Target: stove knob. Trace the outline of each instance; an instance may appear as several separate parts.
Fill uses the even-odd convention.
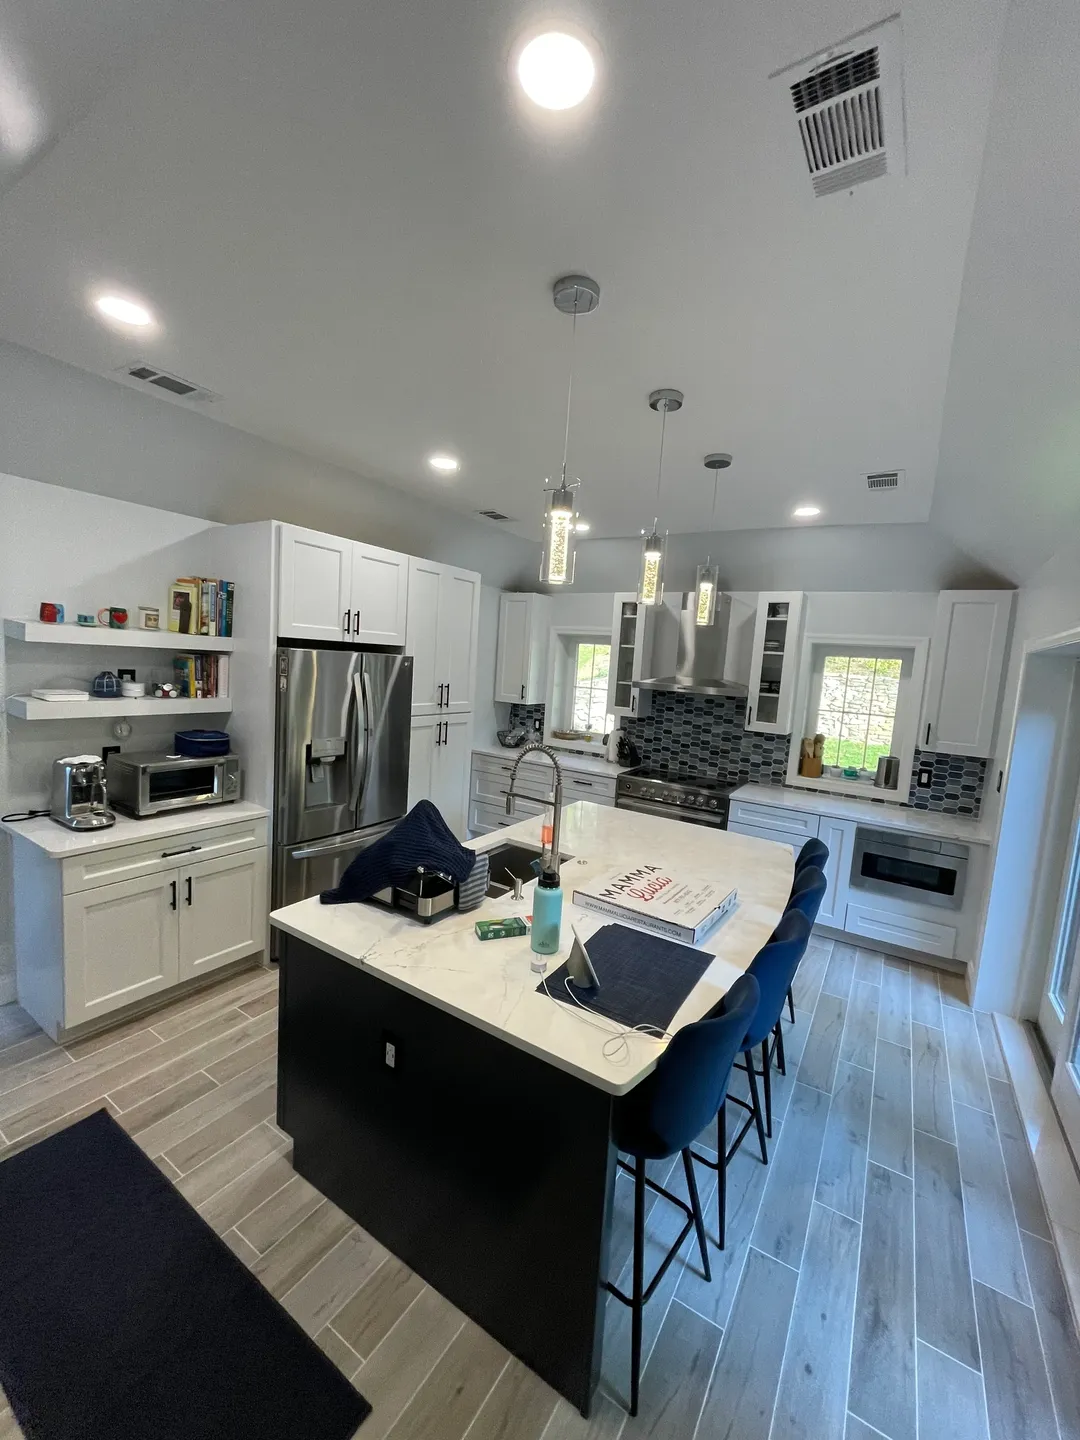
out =
[[[703,795],[698,795],[696,799],[696,804],[699,806],[704,806],[706,802],[706,797]]]
[[[718,803],[717,799],[713,798],[708,801],[709,808],[714,809],[718,809]]]

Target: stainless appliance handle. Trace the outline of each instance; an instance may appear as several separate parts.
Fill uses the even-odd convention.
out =
[[[355,849],[364,837],[361,832],[351,832],[347,835],[337,837],[332,840],[297,849],[286,849],[286,855],[289,860],[303,860],[319,858],[336,854],[346,850]],[[381,832],[376,830],[374,838],[378,838]]]
[[[362,735],[363,740],[362,753],[358,752],[358,761],[351,799],[351,805],[355,814],[358,809],[366,782],[369,763],[370,747],[370,705],[368,685],[368,677],[362,672],[353,674],[353,689],[357,710],[357,733],[358,746]]]
[[[713,826],[726,829],[728,816],[727,807],[716,811],[683,809],[623,795],[617,795],[615,803],[616,807],[639,813],[655,815],[663,818]]]

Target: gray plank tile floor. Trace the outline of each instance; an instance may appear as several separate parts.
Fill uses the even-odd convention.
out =
[[[954,1440],[1080,1440],[1080,1352],[1049,1230],[990,1018],[972,1011],[958,979],[815,937],[796,987],[796,1025],[787,1025],[788,1077],[776,1083],[777,1119],[767,1168],[749,1140],[730,1165],[727,1250],[712,1250],[714,1281],[705,1283],[689,1240],[647,1309],[641,1414],[626,1417],[629,1314],[609,1300],[601,1392],[587,1420],[292,1170],[289,1141],[273,1124],[275,975],[251,971],[68,1048],[54,1046],[15,1005],[0,1008],[0,1160],[105,1105],[375,1407],[358,1440],[637,1440],[910,1440],[942,1435]],[[624,1272],[629,1262],[631,1186],[617,1184],[612,1266]],[[649,1261],[679,1229],[679,1215],[659,1200],[649,1210]],[[698,1174],[710,1236],[716,1237],[716,1177]],[[0,1395],[0,1440],[17,1440],[21,1433]],[[680,1165],[668,1182],[683,1191]],[[699,1143],[715,1148],[714,1128]]]

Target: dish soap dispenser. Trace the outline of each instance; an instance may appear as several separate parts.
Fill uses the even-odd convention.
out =
[[[559,950],[562,906],[562,893],[558,869],[550,866],[541,870],[534,897],[531,936],[531,948],[536,956],[545,956],[554,954]],[[533,969],[543,970],[543,963],[533,960]]]

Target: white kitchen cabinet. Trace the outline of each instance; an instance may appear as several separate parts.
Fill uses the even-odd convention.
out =
[[[533,593],[503,592],[500,597],[500,607],[496,659],[494,698],[496,702],[538,704],[546,701],[547,682],[546,667],[550,602],[547,596]]]
[[[409,564],[408,611],[405,651],[414,658],[412,715],[463,714],[472,710],[476,678],[478,625],[481,577],[477,573],[412,557]]]
[[[450,829],[460,838],[466,837],[470,770],[472,714],[444,714],[414,716],[412,720],[408,803],[410,810],[420,799],[428,799],[436,805]]]
[[[267,890],[267,850],[263,848],[218,857],[187,866],[179,874],[179,913],[178,972],[181,982],[209,972],[262,948],[266,921],[265,903]]]
[[[822,816],[819,823],[818,838],[829,848],[829,856],[824,870],[827,886],[817,917],[817,923],[842,930],[845,926],[851,866],[855,840],[856,822]]]
[[[639,605],[635,592],[615,593],[613,607],[611,653],[609,674],[608,711],[614,715],[616,727],[624,720],[648,713],[649,692],[639,692],[632,683],[649,677],[652,667],[654,636],[658,607]]]
[[[1000,697],[1007,641],[1016,591],[942,591],[939,597],[930,651],[927,687],[918,738],[919,748],[932,752],[982,757],[990,757]]]
[[[781,806],[765,805],[751,801],[732,799],[730,806],[728,829],[741,833],[750,833],[745,827],[764,827],[783,833],[788,841],[799,844],[818,835],[819,827],[819,815],[815,812]]]
[[[755,624],[745,722],[746,730],[767,734],[788,735],[792,733],[804,602],[803,592],[763,592],[759,595]]]
[[[958,933],[956,927],[926,920],[892,910],[887,910],[849,902],[843,928],[847,933],[863,937],[876,942],[886,949],[899,948],[950,959],[956,956]]]
[[[278,573],[278,636],[317,643],[342,641],[373,645],[401,646],[405,645],[409,556],[364,543],[289,525],[280,526]]]
[[[65,1029],[83,1023],[178,984],[178,871],[170,871],[67,894],[63,901]]]

